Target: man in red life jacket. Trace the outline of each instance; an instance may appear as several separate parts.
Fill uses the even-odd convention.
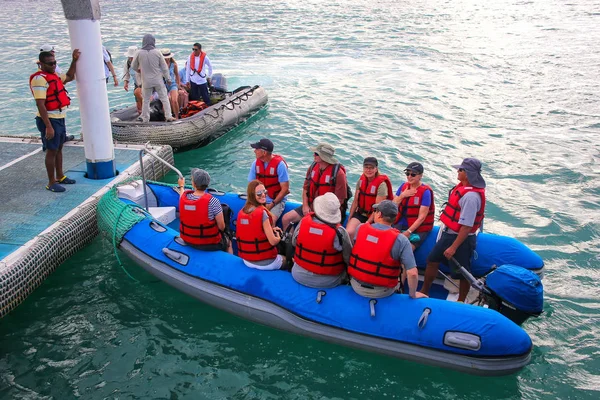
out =
[[[429,297],[417,291],[418,281],[418,273],[415,260],[409,240],[397,230],[392,227],[398,213],[398,206],[392,200],[385,200],[373,206],[373,223],[366,223],[359,225],[354,238],[355,242],[348,264],[348,273],[351,277],[350,282],[355,292],[362,296],[370,298],[382,298],[394,294],[399,285],[402,267],[406,270],[410,298]]]
[[[202,51],[201,43],[194,43],[191,54],[188,59],[186,67],[186,77],[187,87],[190,91],[189,96],[189,100],[198,100],[202,99],[207,106],[211,105],[210,97],[208,88],[212,74],[212,65],[206,53]]]
[[[66,110],[70,103],[70,99],[64,86],[65,83],[72,81],[75,77],[77,61],[81,52],[76,48],[72,55],[72,61],[66,74],[60,76],[55,73],[56,61],[53,53],[44,51],[39,54],[40,70],[30,76],[30,88],[37,105],[36,125],[41,135],[43,146],[46,152],[45,163],[48,179],[46,189],[55,192],[63,192],[67,190],[60,184],[75,184],[75,180],[68,178],[64,173],[63,168],[62,149],[67,137],[65,124]]]
[[[333,193],[337,196],[344,214],[348,196],[347,179],[345,169],[334,156],[335,150],[333,146],[325,143],[319,143],[316,147],[310,148],[313,153],[314,161],[308,169],[306,175],[303,187],[302,200],[302,205],[284,215],[282,219],[282,224],[285,231],[290,223],[300,221],[302,218],[313,210],[313,202],[315,198],[329,192]],[[342,221],[346,216],[342,215]]]
[[[187,243],[197,248],[207,251],[215,251],[222,250],[233,254],[231,243],[227,234],[225,234],[226,224],[222,205],[217,198],[206,192],[207,187],[210,183],[210,175],[204,170],[195,168],[191,170],[193,190],[184,190],[185,178],[179,178],[178,182],[179,186],[180,198],[179,208],[180,216],[180,237]]]
[[[485,205],[485,190],[486,184],[481,174],[481,162],[474,158],[465,158],[461,164],[452,167],[457,169],[459,183],[450,191],[448,201],[440,217],[440,221],[445,224],[440,238],[428,256],[427,261],[427,267],[421,292],[427,294],[438,272],[440,262],[448,263],[451,267],[455,267],[448,262],[453,256],[459,264],[470,271],[470,262],[476,246],[476,232],[480,227],[484,217]],[[470,289],[470,284],[461,274],[452,272],[452,278],[460,280],[458,301],[464,301]]]
[[[267,201],[266,208],[272,213],[275,223],[283,212],[289,191],[289,180],[287,162],[279,155],[272,154],[274,146],[271,140],[264,138],[252,144],[256,158],[253,162],[248,175],[248,181],[250,182],[256,179],[262,182],[267,191]]]
[[[298,282],[306,286],[316,288],[330,288],[340,285],[346,277],[346,267],[352,246],[350,238],[346,230],[340,225],[341,217],[339,200],[333,193],[329,192],[316,198],[313,203],[314,213],[309,213],[303,217],[294,232],[291,244],[295,246],[294,262],[292,273],[293,278]]]

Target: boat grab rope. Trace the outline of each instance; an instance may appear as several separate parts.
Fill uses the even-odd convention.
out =
[[[135,209],[141,210],[144,214],[149,215],[144,208],[136,204],[126,204],[126,206],[121,209],[116,218],[113,227],[113,233],[112,238],[113,250],[116,258],[119,265],[129,278],[138,283],[140,282],[130,274],[122,263],[117,250],[118,247],[116,242],[118,225],[119,220],[124,211],[130,209],[134,210]]]

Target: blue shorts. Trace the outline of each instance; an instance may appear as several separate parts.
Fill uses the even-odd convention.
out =
[[[451,275],[453,279],[463,278],[458,270],[457,266],[446,258],[443,253],[447,248],[451,246],[457,236],[456,234],[450,234],[446,232],[443,232],[441,238],[435,245],[427,257],[427,262],[441,262],[449,266],[451,271]],[[459,263],[469,271],[471,270],[471,259],[474,253],[476,245],[476,235],[469,235],[456,251],[454,257],[457,261]]]
[[[46,126],[41,117],[36,117],[36,126],[40,132],[44,150],[48,149],[51,150],[58,150],[63,144],[66,140],[66,127],[64,118],[49,118],[55,133],[53,138],[49,140],[46,139]]]
[[[178,86],[177,86],[176,82],[171,82],[173,83],[169,86],[165,84],[167,90],[167,94],[168,93],[173,90],[178,90]]]

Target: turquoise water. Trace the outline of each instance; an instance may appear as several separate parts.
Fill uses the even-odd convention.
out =
[[[290,164],[293,199],[299,199],[302,176],[312,157],[308,147],[321,140],[333,143],[353,182],[358,178],[363,156],[375,155],[395,186],[402,182],[402,169],[413,159],[425,164],[425,179],[436,190],[438,207],[457,176],[450,166],[468,155],[482,159],[488,187],[486,231],[517,237],[545,258],[545,314],[524,324],[534,343],[532,362],[515,376],[483,378],[384,357],[291,335],[250,323],[204,305],[172,289],[124,260],[126,269],[142,282],[131,281],[118,266],[111,246],[99,239],[61,266],[28,300],[0,322],[0,398],[279,398],[576,399],[597,398],[600,390],[600,304],[599,254],[600,244],[600,145],[599,53],[600,7],[595,1],[414,1],[407,5],[392,1],[151,1],[139,2],[102,1],[102,34],[118,68],[125,62],[122,53],[149,31],[156,35],[158,47],[170,47],[182,60],[197,39],[207,51],[216,70],[228,76],[230,86],[261,84],[270,94],[269,106],[246,123],[206,147],[176,155],[177,166],[188,175],[190,166],[210,170],[214,188],[242,191],[253,154],[248,144],[266,135]],[[41,42],[57,43],[59,65],[68,66],[67,26],[58,1],[4,1],[0,22],[3,72],[0,76],[1,134],[35,135],[34,105],[26,84]],[[133,95],[109,86],[111,109],[130,104]],[[80,134],[76,100],[67,121],[71,133]]]

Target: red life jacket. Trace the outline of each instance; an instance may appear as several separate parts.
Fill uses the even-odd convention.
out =
[[[212,197],[209,193],[205,193],[202,197],[196,200],[191,200],[187,198],[187,193],[193,193],[193,190],[186,190],[180,198],[179,206],[180,218],[180,237],[187,243],[195,245],[204,245],[217,244],[221,242],[221,233],[215,220],[212,221],[208,219],[209,202]]]
[[[266,209],[262,206],[259,206],[249,214],[247,214],[241,210],[238,214],[236,226],[236,236],[237,240],[238,256],[243,259],[249,261],[258,261],[272,259],[276,258],[278,254],[277,248],[269,243],[263,228],[263,213]],[[271,214],[268,212],[270,224],[273,225]]]
[[[433,228],[435,217],[435,207],[433,191],[429,185],[421,184],[417,189],[417,191],[415,195],[411,197],[403,199],[398,206],[399,208],[399,212],[396,220],[396,224],[402,217],[406,217],[408,228],[417,220],[422,202],[422,198],[425,191],[429,190],[431,194],[431,203],[429,207],[428,213],[425,219],[419,227],[414,232],[430,232]],[[402,192],[409,189],[410,183],[406,181],[401,187],[400,192]]]
[[[316,274],[323,275],[339,275],[344,271],[345,265],[341,251],[336,250],[333,246],[334,240],[337,235],[336,231],[339,224],[334,228],[329,225],[317,223],[313,220],[313,212],[302,219],[299,232],[297,238],[297,242],[294,256],[294,260],[298,265],[307,270]]]
[[[329,164],[322,172],[318,163],[313,162],[307,171],[306,177],[305,179],[309,181],[308,191],[307,189],[308,204],[311,205],[315,198],[329,192],[335,193],[336,179],[337,171],[341,168],[345,173],[345,167],[340,164]],[[336,165],[340,167],[336,168],[335,169]]]
[[[274,155],[265,169],[264,164],[260,159],[256,159],[256,177],[265,187],[267,191],[270,198],[274,200],[281,190],[281,186],[278,179],[277,168],[280,162],[284,162],[287,167],[287,164],[283,158],[279,155]]]
[[[357,196],[358,207],[357,210],[360,214],[365,214],[369,215],[373,212],[372,207],[376,200],[378,188],[382,182],[386,183],[388,193],[387,197],[388,201],[393,199],[393,191],[391,183],[389,179],[386,175],[377,175],[369,184],[367,177],[363,174],[360,178],[360,187]]]
[[[70,105],[70,99],[61,79],[57,74],[42,71],[38,71],[31,75],[29,80],[30,86],[32,81],[36,76],[40,75],[44,77],[48,84],[45,103],[47,111],[51,111],[58,110],[62,113],[62,109]]]
[[[195,69],[196,61],[196,57],[193,51],[190,57],[190,62],[189,66],[191,71],[191,75],[197,74],[201,77],[203,77],[202,74],[203,67],[205,58],[206,57],[206,53],[201,51],[200,53],[200,57],[199,66],[197,70]]]
[[[481,208],[477,211],[473,226],[470,231],[470,233],[474,233],[479,228],[484,217],[485,203],[486,203],[485,196],[485,189],[481,188],[477,188],[470,186],[464,186],[460,183],[450,191],[448,201],[439,219],[450,229],[458,233],[462,225],[458,222],[460,217],[461,209],[459,201],[465,194],[472,191],[480,194],[481,198]]]
[[[391,250],[400,232],[393,228],[385,230],[380,230],[372,227],[371,223],[365,223],[360,228],[349,260],[348,271],[349,275],[360,281],[374,286],[389,287],[395,287],[398,283],[398,279],[401,272],[401,265],[400,261],[391,258]]]

